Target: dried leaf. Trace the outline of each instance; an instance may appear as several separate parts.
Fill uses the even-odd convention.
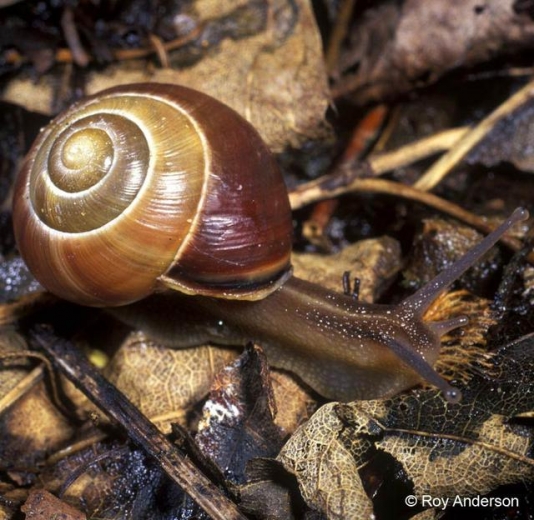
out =
[[[297,477],[305,500],[331,518],[362,518],[362,511],[368,513],[373,509],[362,487],[357,471],[374,458],[377,449],[389,454],[401,464],[418,497],[424,494],[442,498],[485,494],[501,485],[534,480],[533,427],[514,419],[519,415],[534,410],[534,334],[500,349],[493,359],[495,369],[489,374],[478,374],[463,391],[463,402],[451,406],[435,390],[413,391],[388,401],[357,402],[346,405],[329,404],[322,408],[293,436],[280,453],[279,460]],[[351,495],[347,491],[347,481],[350,477]]]
[[[437,274],[447,269],[450,265],[469,251],[481,239],[482,235],[472,228],[442,219],[426,219],[423,224],[423,228],[420,234],[416,237],[413,251],[410,257],[410,261],[403,273],[411,289],[415,289],[434,278]],[[499,266],[497,261],[499,253],[497,249],[493,249],[485,256],[483,261],[479,262],[468,271],[460,280],[463,287],[475,293],[483,281],[490,279],[492,274],[496,273]]]
[[[284,437],[294,432],[298,426],[310,417],[317,407],[317,401],[311,394],[309,388],[304,385],[292,374],[284,371],[271,368],[270,375],[276,406],[276,413],[274,421]]]
[[[271,0],[267,1],[197,0],[193,5],[183,9],[186,16],[196,15],[195,26],[206,26],[187,64],[181,63],[174,68],[148,70],[145,60],[109,66],[103,72],[92,72],[87,79],[87,93],[93,93],[118,84],[153,81],[181,84],[208,93],[234,108],[251,122],[274,151],[280,151],[289,145],[297,147],[309,140],[324,138],[328,133],[323,119],[329,100],[320,36],[309,0]],[[57,85],[54,78],[46,77],[36,86],[33,78],[13,79],[3,92],[3,99],[18,103],[44,113],[50,113]],[[264,22],[251,25],[257,31],[245,34],[228,34],[228,26],[238,26],[248,13],[249,20],[260,18]],[[171,64],[182,57],[182,49],[168,52]]]
[[[342,61],[342,67],[344,71],[357,70],[357,74],[347,79],[341,90],[355,92],[354,100],[362,104],[407,92],[415,87],[433,83],[447,72],[460,67],[469,67],[487,60],[491,57],[529,48],[534,27],[532,18],[516,7],[517,2],[513,0],[491,0],[481,3],[477,0],[408,0],[401,3],[391,1],[372,5],[351,30],[352,42]]]
[[[331,520],[370,518],[373,514],[372,504],[365,491],[358,472],[360,464],[357,457],[346,444],[343,435],[346,427],[336,410],[337,403],[329,403],[318,410],[307,423],[300,428],[283,448],[277,458],[289,472],[296,476],[303,498],[311,508],[320,510]],[[352,431],[355,436],[369,433],[363,428],[359,431]],[[369,446],[365,446],[361,451],[365,453]]]
[[[106,377],[124,392],[135,405],[164,431],[170,432],[172,421],[184,425],[189,411],[202,399],[207,395],[216,373],[237,357],[237,350],[206,346],[188,349],[172,349],[149,340],[142,332],[136,332],[129,336],[113,357],[106,369]]]
[[[534,138],[534,100],[530,99],[518,109],[500,120],[491,131],[469,154],[466,158],[466,162],[470,164],[482,164],[487,167],[493,167],[505,162],[511,163],[517,168],[524,171],[534,172],[534,152],[532,145]]]
[[[21,507],[21,511],[25,513],[27,520],[83,520],[87,518],[84,514],[64,502],[45,490],[41,489],[37,489],[31,491],[25,504]]]
[[[534,461],[532,457],[533,433],[532,428],[514,421],[515,416],[534,410],[534,336],[529,336],[499,350],[494,359],[495,375],[482,375],[471,380],[468,387],[463,390],[464,400],[458,405],[448,406],[439,395],[432,391],[399,397],[391,401],[392,406],[384,416],[374,406],[372,402],[364,403],[362,408],[383,423],[385,435],[376,445],[389,452],[403,464],[414,484],[416,494],[429,493],[435,496],[485,494],[500,485],[534,479]],[[408,452],[418,455],[409,461]]]
[[[348,246],[338,253],[333,255],[325,256],[314,254],[303,254],[293,253],[292,259],[295,275],[337,291],[343,290],[341,275],[345,272],[349,272],[352,279],[360,279],[359,296],[360,301],[375,302],[384,292],[401,268],[401,252],[399,243],[391,237],[383,237],[378,239],[362,240]]]
[[[23,358],[12,358],[11,356],[18,354],[28,349],[25,339],[13,329],[9,328],[4,328],[0,333],[0,359],[3,367],[9,367],[9,369],[0,370],[0,396],[3,398],[26,376],[32,364]],[[0,413],[4,410],[0,407]],[[7,355],[11,357],[3,357]]]
[[[218,374],[208,401],[204,405],[203,416],[199,425],[199,431],[195,439],[201,451],[212,459],[224,473],[230,475],[231,479],[237,482],[244,482],[245,464],[253,457],[274,456],[280,448],[282,439],[280,432],[273,422],[273,409],[274,403],[268,375],[267,361],[259,348],[247,348],[234,364]]]
[[[291,491],[296,490],[296,483],[291,475],[287,473],[279,463],[270,459],[253,459],[247,466],[247,472],[248,482],[240,487],[240,507],[244,512],[252,515],[259,520],[291,520],[296,517],[295,504],[298,500]]]
[[[178,510],[183,497],[180,492],[166,480],[161,478],[161,473],[152,459],[147,459],[146,454],[140,450],[136,450],[122,444],[106,442],[94,442],[78,451],[76,444],[69,447],[75,450],[64,450],[69,454],[55,463],[44,468],[40,476],[47,490],[62,497],[83,512],[90,518],[114,519],[129,518],[158,518],[159,512],[158,501],[165,502],[167,507]]]
[[[29,371],[30,364],[23,358],[9,358],[2,363],[3,368],[0,372],[0,469],[5,470],[21,471],[21,479],[32,478],[31,474],[25,472],[25,468],[31,468],[42,462],[50,450],[56,449],[72,436],[73,429],[67,418],[59,412],[52,400],[45,384],[40,370]],[[0,335],[0,359],[5,355],[22,354],[27,348],[26,341],[17,333],[5,328]]]

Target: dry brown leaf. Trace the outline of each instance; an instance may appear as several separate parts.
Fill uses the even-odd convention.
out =
[[[280,453],[279,459],[290,472],[296,475],[306,502],[331,518],[360,519],[362,507],[373,510],[359,479],[358,471],[375,457],[377,449],[390,455],[401,465],[418,498],[425,495],[444,499],[486,494],[501,485],[532,481],[534,477],[534,460],[532,456],[534,432],[530,425],[515,422],[515,416],[531,413],[534,408],[534,336],[529,336],[499,350],[493,360],[495,365],[494,374],[479,374],[463,389],[464,397],[460,404],[450,405],[434,390],[411,392],[387,401],[364,401],[343,405],[329,404],[322,408],[293,436]],[[344,479],[351,478],[352,494],[347,494]],[[334,478],[331,468],[337,465],[343,477]],[[360,489],[358,497],[353,489]]]
[[[401,3],[391,1],[375,4],[361,17],[351,31],[353,41],[345,55],[341,66],[343,70],[357,69],[357,74],[347,79],[341,90],[354,93],[355,101],[362,104],[407,92],[415,87],[432,83],[449,71],[459,67],[469,67],[495,57],[530,47],[534,26],[532,18],[512,0],[488,0],[482,3],[478,0],[408,0]]]
[[[44,467],[40,475],[40,480],[49,492],[59,495],[70,504],[86,513],[89,518],[115,519],[136,518],[156,518],[158,513],[158,500],[164,501],[168,507],[178,509],[183,498],[181,492],[161,477],[161,473],[152,459],[146,457],[143,451],[130,448],[126,443],[96,441],[82,450],[72,452],[54,463]]]
[[[301,512],[297,512],[294,501],[295,497],[291,491],[296,491],[296,484],[283,468],[281,464],[271,459],[253,459],[247,466],[247,483],[240,487],[240,507],[247,514],[258,520],[292,520],[306,517]]]
[[[83,520],[87,518],[86,515],[59,499],[44,489],[36,489],[31,491],[25,504],[21,507],[21,511],[26,514],[26,520]]]
[[[322,512],[331,520],[363,519],[372,517],[373,513],[372,503],[365,491],[360,478],[358,461],[341,436],[346,427],[336,411],[337,403],[329,403],[318,410],[307,423],[300,427],[280,452],[277,458],[289,472],[296,476],[303,497],[309,506]],[[368,433],[364,428],[353,435]]]
[[[275,423],[284,436],[292,434],[298,426],[310,417],[317,407],[317,402],[310,393],[309,389],[302,384],[290,373],[272,368],[270,373],[276,407],[276,414],[274,418]]]
[[[0,408],[0,469],[5,470],[10,469],[22,471],[44,461],[48,452],[57,448],[72,436],[73,428],[68,419],[57,409],[43,380],[43,372],[35,368],[31,373],[27,361],[23,357],[5,359],[2,364],[4,368],[0,371],[0,401],[6,401],[6,406]],[[26,342],[19,334],[9,329],[4,329],[0,334],[0,356],[21,353],[27,349]]]
[[[289,145],[297,147],[309,140],[323,138],[327,133],[324,118],[329,98],[320,36],[309,0],[266,0],[260,3],[249,0],[198,0],[188,7],[188,13],[195,13],[197,25],[208,24],[211,31],[216,31],[219,24],[228,24],[228,17],[244,16],[243,9],[248,9],[251,17],[264,16],[264,23],[255,33],[233,38],[228,36],[211,49],[208,35],[205,36],[207,45],[206,52],[199,51],[202,58],[192,66],[150,70],[145,60],[109,66],[104,71],[90,73],[86,84],[88,94],[119,84],[150,81],[182,84],[208,93],[234,108],[251,122],[274,151],[280,151]],[[57,83],[55,78],[49,75],[36,84],[32,78],[14,78],[3,92],[3,99],[24,105],[28,109],[50,114]],[[169,57],[172,64],[174,51],[170,51]]]
[[[361,240],[344,248],[341,252],[333,255],[325,256],[314,254],[303,254],[293,253],[292,259],[295,275],[339,292],[343,291],[342,276],[343,272],[349,272],[351,279],[360,279],[359,294],[359,300],[367,302],[375,302],[388,287],[399,271],[402,266],[400,244],[391,237],[383,237],[378,239]]]
[[[18,358],[2,359],[3,354],[11,356],[28,349],[25,339],[13,329],[6,327],[0,333],[0,360],[2,360],[2,366],[10,366],[9,370],[0,370],[0,396],[3,398],[12,391],[12,390],[28,373],[31,363],[23,358]],[[0,407],[0,414],[4,410]]]
[[[13,467],[20,468],[33,467],[44,460],[50,451],[58,448],[72,436],[73,431],[72,424],[61,414],[50,400],[42,382],[18,401],[16,405],[7,411],[0,419],[0,468]]]
[[[403,273],[410,288],[416,289],[432,279],[469,251],[483,236],[471,227],[461,226],[457,223],[441,219],[434,218],[425,220],[421,232],[416,236],[410,261]],[[472,280],[478,280],[482,277],[489,277],[498,269],[498,264],[495,260],[499,254],[497,249],[493,249],[485,256],[483,261],[479,262],[470,269],[468,273],[461,278],[463,287],[473,290]]]
[[[107,377],[113,383],[146,415],[164,431],[170,431],[172,421],[184,425],[187,413],[202,399],[207,395],[216,373],[235,359],[239,352],[234,349],[206,346],[187,349],[172,349],[149,340],[143,333],[137,332],[130,335],[114,356],[105,371]]]
[[[414,431],[396,435],[387,436],[376,446],[391,454],[402,464],[404,469],[414,483],[414,492],[419,496],[430,494],[435,497],[450,497],[486,494],[501,485],[529,480],[534,477],[534,461],[528,455],[532,442],[532,436],[509,425],[507,417],[496,415],[491,417],[481,424],[476,440],[460,436],[451,436]],[[446,444],[455,445],[451,450]]]
[[[263,353],[258,347],[248,347],[235,362],[217,375],[211,392],[203,408],[203,413],[195,440],[200,450],[213,461],[232,482],[241,483],[245,480],[245,466],[250,459],[256,457],[272,457],[277,453],[282,443],[282,436],[273,419],[275,412],[267,362]]]
[[[494,167],[502,163],[511,163],[517,168],[524,171],[534,172],[534,151],[531,145],[534,139],[534,100],[528,99],[521,107],[499,121],[488,134],[466,157],[466,162],[470,164],[482,164],[487,167]]]

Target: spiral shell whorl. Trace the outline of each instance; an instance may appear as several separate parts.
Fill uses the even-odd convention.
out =
[[[23,169],[27,182],[29,201],[26,196],[28,226],[17,233],[26,235],[24,242],[40,243],[53,259],[43,275],[38,276],[45,268],[35,246],[26,248],[24,258],[38,279],[45,279],[44,284],[53,291],[69,299],[100,305],[121,304],[147,295],[153,290],[156,278],[168,268],[189,230],[185,224],[192,221],[199,202],[203,182],[204,154],[201,140],[192,129],[187,116],[163,99],[138,94],[134,91],[128,95],[109,94],[90,98],[78,104],[54,121],[34,146]],[[99,285],[103,270],[109,270],[105,287]],[[169,132],[169,127],[188,135],[182,139]],[[187,171],[196,171],[186,186],[183,181]],[[71,296],[71,284],[84,294]],[[171,135],[174,142],[170,152],[165,149]],[[128,287],[128,297],[118,296]],[[15,203],[14,212],[19,211],[20,204]],[[60,280],[66,276],[69,282],[64,284]]]
[[[149,161],[150,155],[148,144],[144,133],[136,124],[121,116],[109,113],[85,117],[67,126],[65,130],[60,127],[51,132],[37,155],[31,175],[31,198],[34,209],[45,224],[55,230],[74,233],[94,230],[108,223],[120,215],[132,202],[138,194],[150,169]]]
[[[56,142],[52,145],[47,166],[51,181],[61,190],[73,193],[91,188],[109,172],[113,161],[114,153],[114,145],[106,130],[91,127],[91,122],[84,119],[81,126],[87,125],[88,128],[71,131],[69,136],[59,136]]]
[[[66,299],[87,305],[106,306],[123,305],[140,299],[165,286],[189,293],[255,299],[273,291],[288,273],[292,231],[291,212],[284,181],[271,154],[255,130],[233,110],[208,96],[184,87],[160,84],[138,84],[110,89],[81,101],[56,119],[42,132],[27,156],[15,186],[13,213],[16,240],[22,256],[37,279],[50,291]]]

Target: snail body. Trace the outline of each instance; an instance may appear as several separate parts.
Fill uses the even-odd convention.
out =
[[[187,88],[160,84],[140,84],[114,88],[81,101],[56,119],[42,132],[27,156],[15,186],[13,208],[15,234],[20,253],[41,285],[60,297],[86,305],[113,307],[116,316],[177,348],[210,341],[219,345],[255,341],[262,345],[271,364],[292,371],[326,398],[344,400],[386,397],[425,380],[441,389],[449,401],[457,401],[461,395],[431,368],[439,353],[441,335],[466,323],[464,316],[443,322],[424,322],[424,310],[456,279],[475,262],[516,222],[527,218],[526,210],[518,210],[504,223],[446,271],[399,305],[370,305],[291,276],[290,265],[292,219],[287,192],[276,163],[256,131],[236,112],[210,97]]]

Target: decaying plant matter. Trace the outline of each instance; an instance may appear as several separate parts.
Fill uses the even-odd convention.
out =
[[[430,356],[405,320],[393,327],[386,317],[355,330],[349,320],[356,308],[376,317],[376,309],[360,303],[391,304],[390,314],[436,289],[430,279],[449,269],[518,207],[534,210],[532,135],[534,131],[531,55],[534,14],[529,2],[416,0],[370,2],[287,0],[60,2],[0,2],[0,103],[0,438],[0,518],[82,518],[358,519],[453,519],[466,514],[472,520],[531,517],[533,501],[533,283],[532,221],[516,211],[513,228],[473,267],[444,292],[426,309],[422,323],[445,333]],[[288,190],[285,204],[263,212],[276,223],[285,214],[284,238],[273,241],[266,226],[249,258],[284,249],[282,260],[266,262],[282,287],[289,280],[299,280],[298,298],[290,286],[278,290],[268,277],[238,288],[249,296],[262,286],[258,302],[213,300],[213,284],[236,297],[225,280],[210,278],[209,296],[199,304],[163,292],[125,310],[85,307],[44,291],[19,255],[12,228],[13,187],[28,150],[51,118],[86,96],[133,84],[180,84],[217,98],[250,122],[267,146],[258,156],[233,145],[230,128],[218,126],[216,153],[199,153],[215,183],[224,178],[215,159],[234,157],[238,168],[275,153],[271,169],[281,169]],[[362,400],[344,393],[343,369],[319,353],[330,339],[355,331],[372,345],[387,344],[398,354],[386,354],[390,381],[408,374],[405,384],[390,391],[371,389]],[[72,210],[66,214],[32,187],[20,182],[15,195],[15,219],[27,200],[46,199],[38,221],[52,220],[73,234],[70,224],[88,208],[79,205],[69,176],[82,161],[82,148],[91,148],[97,176],[81,191],[91,191],[118,157],[95,137],[71,142],[64,182]],[[224,225],[241,192],[248,192],[251,208],[268,207],[275,195],[260,186],[250,190],[240,182],[221,182],[232,189],[231,204],[218,197],[209,208],[219,226],[214,242],[230,243]],[[90,281],[84,303],[120,288],[113,270],[122,264],[111,259],[100,270],[109,281],[100,294],[91,284],[97,272],[81,269],[76,274]],[[164,137],[176,141],[176,125],[154,105],[147,112]],[[179,265],[162,275],[174,289],[192,282]],[[73,271],[80,248],[66,248],[55,271]],[[364,364],[359,380],[379,381],[383,365]],[[30,242],[31,254],[56,249],[47,238]],[[98,226],[116,209],[113,201],[95,218]],[[163,154],[162,165],[180,164],[181,154]],[[141,264],[151,246],[131,248]],[[86,254],[95,258],[106,242],[100,239]],[[263,297],[270,292],[282,295],[276,307]],[[135,170],[139,155],[130,152],[131,163],[121,171]],[[406,330],[416,356],[399,340]],[[299,360],[285,353],[287,345],[298,346]],[[66,132],[76,137],[77,127],[69,119]],[[145,274],[124,276],[135,285]],[[353,336],[341,352],[360,344]],[[178,299],[188,312],[173,311]],[[198,141],[208,142],[209,125]],[[49,161],[38,156],[38,171]],[[192,262],[200,273],[204,258]],[[146,240],[156,239],[154,224]],[[192,228],[201,220],[189,215]],[[312,292],[316,306],[306,306]],[[143,129],[136,142],[150,134]]]

